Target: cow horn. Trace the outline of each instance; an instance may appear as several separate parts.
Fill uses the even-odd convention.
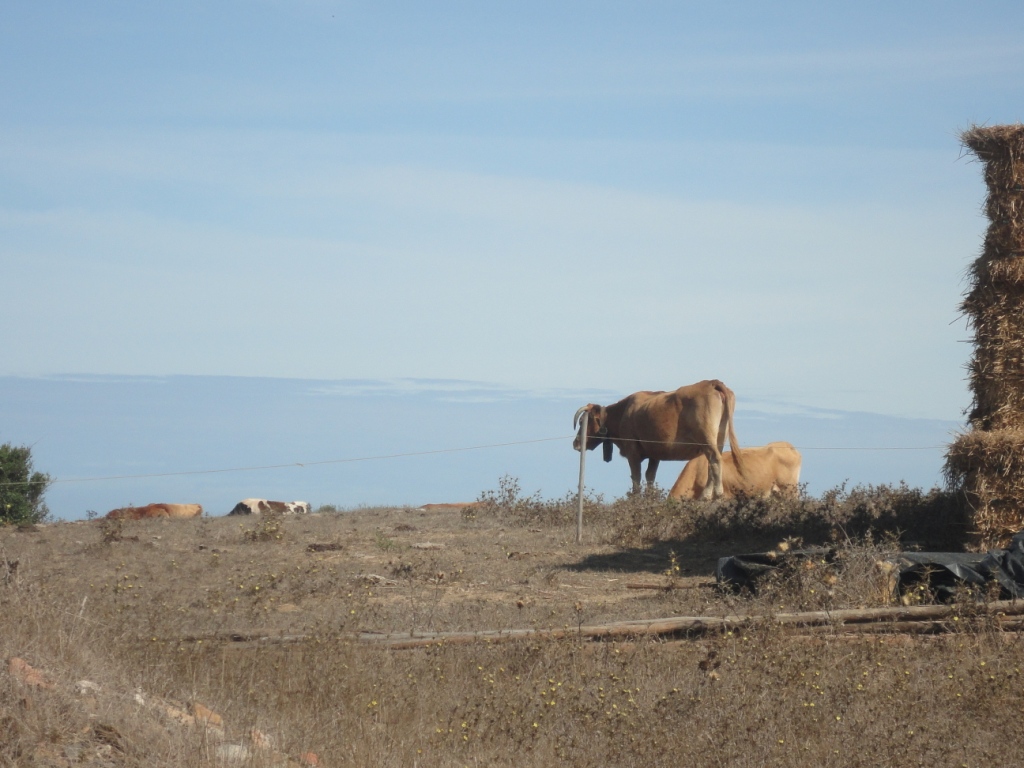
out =
[[[588,410],[588,406],[583,406],[577,410],[574,416],[573,421],[573,428],[576,429],[577,428],[582,414]]]

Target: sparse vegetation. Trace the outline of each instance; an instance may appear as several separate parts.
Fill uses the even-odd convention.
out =
[[[31,533],[0,528],[0,563],[15,563],[17,576],[0,580],[0,656],[25,658],[53,687],[32,686],[0,668],[0,765],[214,765],[226,761],[227,747],[247,750],[250,765],[300,764],[313,751],[321,766],[782,765],[1015,764],[1024,741],[1018,727],[1024,651],[1019,635],[971,608],[985,594],[964,592],[960,610],[941,635],[800,633],[766,621],[729,632],[592,642],[575,634],[587,624],[671,616],[773,615],[787,611],[882,606],[890,599],[878,558],[941,531],[927,514],[953,514],[942,494],[897,487],[838,489],[820,499],[677,504],[654,492],[605,503],[588,500],[587,544],[573,545],[574,504],[528,497],[508,478],[468,520],[458,508],[431,512],[385,508],[287,519],[287,533],[272,546],[254,546],[233,517],[193,521],[123,521],[116,530],[104,522],[56,523]],[[829,563],[811,559],[777,571],[753,594],[719,592],[707,584],[719,556],[821,541],[836,548]],[[569,637],[504,643],[438,644],[412,650],[389,650],[360,641],[357,632],[457,631],[512,628],[569,629]],[[672,589],[628,590],[636,579],[669,583]],[[220,726],[199,725],[203,705],[224,719]]]
[[[577,496],[571,492],[561,499],[544,500],[538,492],[524,497],[518,478],[505,475],[498,480],[498,490],[488,490],[481,493],[475,506],[465,508],[462,513],[465,519],[470,520],[485,517],[511,524],[525,526],[561,526],[575,523],[577,511]],[[591,524],[603,525],[607,520],[606,507],[601,496],[586,495],[584,499],[584,513]]]
[[[280,513],[269,511],[263,513],[257,517],[256,524],[251,528],[242,530],[243,540],[251,542],[263,542],[280,541],[284,535],[283,517]]]
[[[119,518],[107,518],[105,517],[100,519],[98,523],[101,534],[101,541],[105,544],[110,544],[124,540],[124,521]],[[135,540],[138,540],[136,536]]]

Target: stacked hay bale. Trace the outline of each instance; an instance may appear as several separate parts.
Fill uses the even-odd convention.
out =
[[[950,486],[964,491],[973,513],[978,548],[1005,546],[1012,534],[1024,528],[1024,125],[1018,124],[969,129],[960,136],[964,144],[983,162],[988,193],[985,211],[990,222],[981,256],[974,263],[970,272],[970,287],[961,306],[974,332],[975,349],[969,368],[974,400],[968,417],[970,431],[957,437],[947,450],[945,474]]]

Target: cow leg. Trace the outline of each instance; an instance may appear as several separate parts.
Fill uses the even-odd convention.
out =
[[[636,494],[641,491],[641,464],[642,460],[637,458],[629,457],[628,459],[632,482],[632,493]]]
[[[714,446],[710,446],[705,453],[708,460],[708,479],[700,497],[701,500],[708,500],[722,497],[724,493],[721,462],[721,452]]]
[[[645,474],[645,478],[648,490],[649,490],[654,486],[655,482],[656,473],[659,466],[660,460],[653,459],[649,459],[647,468]]]

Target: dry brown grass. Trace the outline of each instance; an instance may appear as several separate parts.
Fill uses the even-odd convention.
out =
[[[598,765],[1015,765],[1024,740],[1018,727],[1024,648],[1016,635],[965,609],[955,632],[941,636],[798,636],[766,623],[743,631],[667,641],[599,642],[543,639],[504,644],[446,645],[394,652],[356,642],[351,632],[572,626],[632,618],[882,605],[885,598],[873,563],[897,544],[881,535],[885,521],[913,521],[912,500],[926,509],[945,509],[934,495],[903,489],[856,489],[776,507],[776,502],[673,506],[656,495],[592,504],[585,545],[577,546],[566,502],[525,501],[509,485],[503,497],[472,514],[383,509],[280,519],[271,538],[251,535],[261,520],[126,521],[115,536],[99,521],[44,526],[36,533],[0,528],[0,561],[19,563],[0,585],[0,658],[22,657],[53,680],[53,690],[27,687],[0,669],[0,765],[214,765],[224,742],[248,746],[253,766],[292,761],[311,749],[325,766]],[[780,572],[754,596],[722,594],[704,586],[718,556],[776,545],[784,535],[841,540],[839,564]],[[224,717],[223,732],[179,724],[166,710],[182,711],[191,703],[205,704]],[[625,589],[630,579],[664,579],[668,574],[680,588],[669,591]],[[231,642],[229,634],[300,639],[293,642]],[[253,727],[274,740],[274,750],[258,751],[249,734]],[[102,686],[99,692],[79,696],[74,683],[85,678]],[[854,536],[858,526],[875,530],[876,544]]]

